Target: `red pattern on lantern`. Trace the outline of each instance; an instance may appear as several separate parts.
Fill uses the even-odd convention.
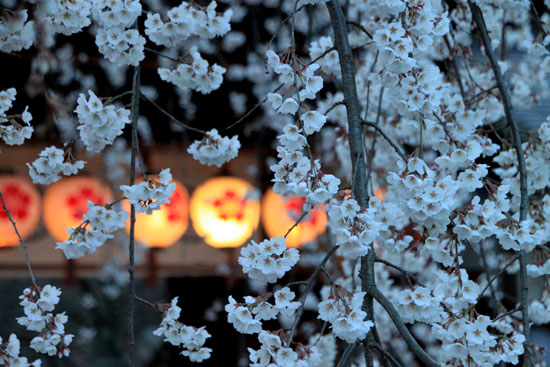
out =
[[[105,201],[101,195],[94,191],[93,187],[83,186],[78,192],[71,195],[67,197],[66,201],[67,205],[71,208],[71,214],[73,218],[78,221],[82,220],[83,216],[88,210],[88,201],[90,201],[97,205],[105,205]]]
[[[239,198],[237,194],[232,190],[226,190],[222,196],[212,200],[206,200],[210,205],[214,206],[218,217],[223,220],[233,220],[242,221],[244,217],[244,211],[247,203],[246,199]]]
[[[18,229],[23,239],[25,239],[33,233],[40,219],[40,195],[31,182],[18,176],[5,175],[0,177],[0,188],[7,208],[13,220],[17,223]],[[19,239],[15,232],[6,212],[0,202],[0,247],[4,247],[15,246],[19,244]]]
[[[33,204],[30,196],[14,184],[8,184],[0,189],[3,193],[4,200],[9,211],[12,217],[15,221],[22,220],[26,219],[28,215],[28,206]],[[1,207],[0,216],[0,220],[9,220],[6,211]]]

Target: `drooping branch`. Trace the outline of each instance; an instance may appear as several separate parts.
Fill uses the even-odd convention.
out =
[[[338,0],[328,0],[327,5],[334,34],[335,46],[338,52],[342,81],[342,86],[347,113],[349,141],[353,175],[352,186],[353,194],[362,208],[368,207],[368,197],[365,161],[363,145],[363,133],[361,127],[360,105],[358,99],[355,78],[355,69],[352,51],[349,42],[346,20]],[[371,244],[367,255],[361,257],[361,282],[363,291],[375,287],[375,280],[374,265],[375,255],[374,248]],[[362,309],[366,312],[368,320],[375,324],[373,298],[368,292],[365,297]],[[365,348],[365,359],[367,367],[372,367],[374,364],[372,348]],[[372,328],[366,337],[369,343],[375,342]]]
[[[128,322],[129,352],[129,367],[135,367],[135,362],[134,357],[135,351],[134,314],[134,309],[136,297],[135,274],[135,225],[136,217],[135,206],[131,203],[129,243],[129,262],[128,269],[130,281],[129,288]],[[135,181],[136,161],[138,152],[137,122],[139,115],[140,85],[140,67],[139,65],[134,68],[131,107],[131,151],[130,174],[130,185],[134,185]]]
[[[386,311],[411,350],[422,362],[425,366],[432,367],[439,367],[439,364],[428,354],[423,349],[414,338],[402,320],[399,314],[391,302],[375,287],[367,290]]]
[[[498,63],[493,52],[486,25],[480,8],[470,0],[468,0],[473,19],[480,34],[485,51],[493,70],[498,88],[502,97],[505,116],[512,133],[513,145],[517,156],[520,179],[520,211],[519,220],[524,221],[527,216],[528,203],[527,180],[526,168],[518,126],[513,115],[513,106],[511,100],[510,94],[506,86]],[[520,282],[521,286],[520,295],[520,305],[522,313],[523,331],[525,338],[524,346],[525,352],[525,357],[524,366],[533,367],[532,354],[532,344],[530,332],[530,327],[528,311],[528,278],[526,266],[526,254],[524,249],[519,250],[520,270]]]
[[[26,262],[32,282],[34,286],[38,286],[37,285],[32,269],[28,253],[28,248],[22,237],[19,232],[15,222],[12,217],[6,205],[2,192],[0,192],[0,200],[1,198],[3,208],[17,235],[22,246],[23,246],[25,255]]]

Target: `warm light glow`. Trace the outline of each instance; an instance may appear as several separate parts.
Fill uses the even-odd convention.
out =
[[[262,224],[269,237],[277,237],[285,235],[301,216],[303,212],[302,210],[305,199],[298,196],[289,198],[276,194],[271,188],[266,191],[262,200]],[[327,219],[323,204],[314,207],[312,211],[302,219],[298,225],[292,230],[286,238],[287,247],[298,247],[307,242],[315,240],[321,234],[325,232]]]
[[[384,200],[384,198],[387,192],[387,189],[384,187],[379,187],[374,190],[374,194],[382,203]]]
[[[188,228],[188,219],[189,201],[187,191],[183,185],[177,181],[173,180],[176,184],[176,189],[169,199],[171,203],[162,205],[160,210],[156,210],[150,215],[143,213],[136,213],[135,236],[136,240],[146,243],[150,247],[169,247],[180,239]],[[124,210],[130,212],[130,206],[125,199],[123,205]],[[128,233],[130,229],[130,221],[126,221],[126,229]]]
[[[0,176],[0,192],[2,192],[6,206],[12,218],[15,222],[21,236],[24,240],[30,236],[35,230],[38,224],[40,217],[40,197],[38,192],[30,181],[17,176],[7,175],[5,176]],[[20,241],[0,201],[0,247],[7,247],[19,245]]]
[[[236,247],[240,246],[251,237],[259,223],[260,207],[258,191],[251,185],[242,179],[231,177],[217,177],[209,180],[195,190],[191,198],[190,211],[193,227],[199,236],[203,237],[208,244],[214,247]]]
[[[46,228],[50,234],[56,241],[61,242],[70,238],[65,229],[78,226],[81,223],[83,215],[87,212],[87,204],[88,200],[100,205],[105,205],[113,200],[113,196],[109,188],[96,178],[85,176],[79,176],[75,177],[67,177],[51,185],[45,192],[43,203],[43,217]]]

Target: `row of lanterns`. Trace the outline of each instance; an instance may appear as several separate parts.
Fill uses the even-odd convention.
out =
[[[233,177],[217,177],[208,180],[194,191],[190,200],[185,186],[175,180],[176,188],[170,199],[170,204],[166,204],[152,214],[138,213],[136,217],[135,238],[151,247],[167,247],[178,241],[187,230],[190,215],[194,230],[208,244],[217,248],[241,246],[250,238],[261,220],[268,237],[283,236],[301,216],[304,199],[299,197],[289,198],[274,193],[272,189],[268,189],[261,201],[257,189],[244,180]],[[44,194],[42,205],[40,195],[34,186],[27,180],[17,176],[0,176],[0,190],[3,194],[8,209],[23,239],[31,235],[39,223],[41,211],[46,229],[57,242],[69,239],[65,229],[78,226],[87,210],[88,200],[100,205],[106,204],[113,201],[113,196],[109,188],[93,177],[78,176],[65,178],[49,187]],[[314,240],[325,231],[327,218],[323,207],[319,206],[310,211],[287,236],[287,246],[298,247],[307,242]],[[5,211],[0,206],[0,247],[8,247],[17,245],[19,240]],[[124,209],[129,211],[129,203],[123,201]],[[129,230],[129,220],[126,227]]]

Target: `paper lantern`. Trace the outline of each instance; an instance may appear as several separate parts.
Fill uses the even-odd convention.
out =
[[[30,236],[35,230],[40,219],[40,195],[31,182],[21,177],[9,175],[0,176],[0,188],[7,208],[11,216],[14,221],[21,236],[24,240]],[[18,245],[20,241],[2,205],[0,200],[0,247],[8,247]]]
[[[87,176],[77,176],[75,177],[67,177],[53,184],[46,190],[43,201],[43,216],[45,225],[47,230],[54,239],[59,242],[66,241],[69,237],[65,229],[78,226],[82,221],[83,216],[88,210],[87,204],[88,200],[99,205],[104,205],[114,200],[110,189],[100,181],[95,178]]]
[[[183,185],[175,180],[171,181],[176,183],[176,188],[170,198],[169,196],[170,203],[162,205],[160,210],[154,210],[152,214],[148,215],[145,213],[136,213],[136,222],[134,232],[135,239],[145,243],[150,247],[157,248],[161,248],[170,246],[179,240],[188,228],[188,219],[189,201],[187,191]],[[130,212],[130,206],[126,199],[123,203],[124,210]],[[126,229],[129,234],[130,228],[130,219],[126,223]]]
[[[271,187],[266,192],[262,200],[262,224],[266,232],[269,237],[275,237],[284,236],[302,215],[303,211],[302,209],[305,202],[304,198],[298,196],[292,197],[287,197],[276,194]],[[287,246],[292,247],[299,247],[305,243],[316,239],[319,235],[324,233],[326,229],[327,218],[323,203],[314,207],[286,237]]]
[[[207,181],[196,189],[192,195],[190,205],[190,211],[193,227],[199,236],[203,237],[209,245],[220,248],[229,247],[238,247],[251,237],[259,222],[260,211],[259,192],[252,185],[242,179],[231,177],[218,177]]]

